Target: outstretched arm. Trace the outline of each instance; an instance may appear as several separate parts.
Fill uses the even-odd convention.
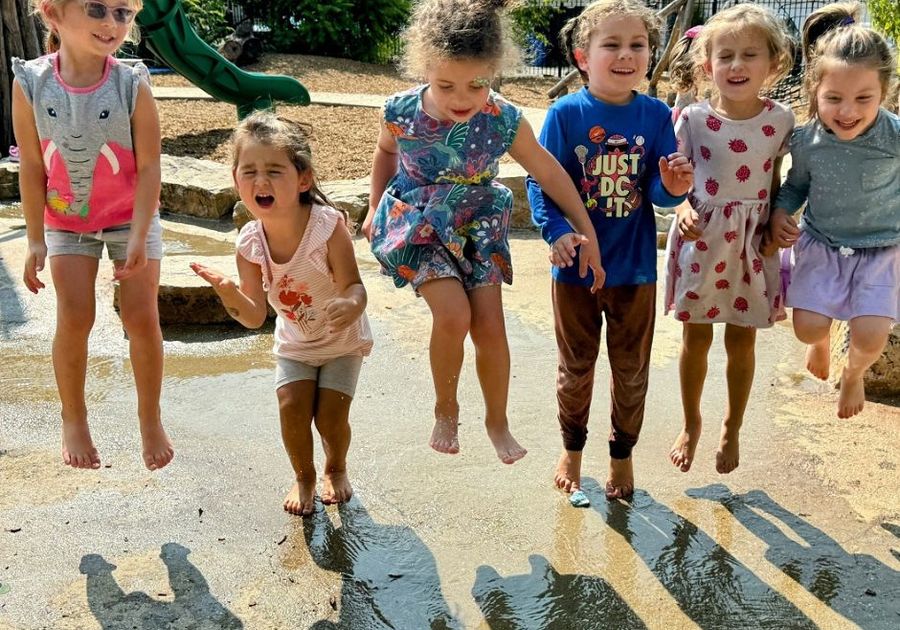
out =
[[[246,327],[255,329],[261,327],[265,321],[267,313],[266,291],[263,287],[261,266],[244,259],[238,252],[236,258],[240,281],[240,288],[236,285],[234,281],[222,272],[198,263],[190,263],[191,269],[212,286],[221,300],[229,315]]]
[[[13,86],[12,113],[14,133],[20,153],[20,165],[19,174],[20,192],[26,227],[28,250],[24,267],[23,280],[29,291],[36,293],[45,286],[36,274],[44,268],[47,252],[45,240],[43,217],[46,203],[46,174],[43,162],[40,140],[37,132],[33,109],[18,81],[14,79]]]
[[[366,237],[370,242],[372,238],[372,227],[375,211],[391,178],[397,173],[399,148],[395,139],[388,130],[383,121],[380,131],[373,159],[372,171],[370,181],[369,208],[361,229]]]
[[[508,152],[534,179],[540,186],[543,192],[558,204],[581,238],[566,238],[566,242],[554,248],[554,253],[566,264],[571,264],[575,246],[581,246],[579,276],[585,277],[589,268],[594,272],[594,281],[591,288],[592,292],[602,288],[605,278],[605,273],[602,268],[597,237],[592,223],[581,199],[570,177],[556,159],[544,147],[539,144],[528,121],[523,116],[515,138]],[[563,234],[558,234],[550,244],[554,246]]]

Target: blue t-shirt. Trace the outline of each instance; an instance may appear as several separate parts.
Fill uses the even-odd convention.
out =
[[[669,108],[659,100],[637,93],[627,105],[611,105],[598,100],[586,88],[562,98],[549,109],[540,137],[540,143],[560,162],[579,190],[598,237],[602,263],[606,274],[605,287],[652,283],[656,281],[656,230],[653,204],[666,207],[678,205],[686,196],[671,196],[662,185],[658,167],[659,158],[676,151],[676,140]],[[527,184],[533,219],[547,242],[552,243],[561,236],[574,231],[558,207],[542,190],[536,181],[529,177]],[[570,268],[553,268],[553,277],[556,281],[587,286],[592,285],[592,272],[580,279],[577,262]]]
[[[792,164],[786,180],[779,193],[776,206],[793,213],[807,202],[801,224],[814,238],[832,247],[846,246],[854,248],[886,247],[900,244],[900,117],[881,108],[873,127],[852,140],[840,140],[816,119],[805,126],[796,129],[791,139]]]

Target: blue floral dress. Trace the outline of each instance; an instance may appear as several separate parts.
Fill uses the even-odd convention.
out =
[[[373,220],[372,250],[387,275],[391,275],[397,288],[412,283],[415,288],[432,279],[451,276],[460,279],[467,290],[479,286],[512,282],[512,271],[507,234],[513,199],[510,189],[495,181],[499,159],[511,146],[519,126],[522,111],[491,91],[484,108],[465,123],[437,120],[423,110],[422,97],[426,84],[388,98],[384,110],[385,125],[399,145],[398,173],[389,181]]]

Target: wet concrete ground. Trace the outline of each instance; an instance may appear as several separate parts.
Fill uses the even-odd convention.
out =
[[[714,344],[704,406],[708,422],[691,473],[676,472],[665,456],[680,424],[677,365],[680,323],[659,317],[645,424],[635,463],[639,489],[632,503],[608,503],[601,494],[607,463],[608,367],[600,365],[585,465],[591,509],[574,509],[551,484],[560,447],[554,399],[555,355],[544,245],[529,234],[516,235],[512,243],[517,282],[504,292],[513,364],[510,407],[511,426],[530,454],[512,467],[499,464],[482,429],[482,406],[469,347],[461,385],[461,454],[452,458],[427,448],[432,398],[426,347],[430,323],[425,304],[381,277],[364,243],[356,243],[377,347],[364,366],[352,415],[351,472],[356,494],[346,506],[321,508],[308,520],[284,515],[280,504],[292,477],[280,440],[272,381],[271,332],[248,333],[237,327],[167,331],[163,412],[177,451],[174,464],[153,475],[142,467],[127,347],[113,309],[110,268],[102,263],[87,388],[92,430],[105,467],[91,472],[68,470],[59,459],[59,408],[50,358],[55,305],[52,289],[32,297],[19,281],[25,246],[21,220],[7,209],[0,218],[0,628],[696,628],[897,628],[900,624],[900,409],[895,402],[869,403],[862,417],[843,422],[834,416],[836,392],[804,375],[802,349],[785,325],[759,334],[757,377],[742,437],[741,468],[726,477],[714,472],[714,453],[725,396],[722,343]],[[184,265],[195,256],[228,254],[230,246],[216,239],[166,232],[171,252],[164,265]]]

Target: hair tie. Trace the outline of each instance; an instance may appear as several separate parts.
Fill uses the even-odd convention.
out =
[[[849,15],[845,17],[839,22],[839,26],[847,26],[851,25],[855,23],[855,20],[853,16]]]
[[[695,39],[700,33],[702,29],[702,25],[697,25],[690,28],[685,32],[684,37],[691,39]]]

